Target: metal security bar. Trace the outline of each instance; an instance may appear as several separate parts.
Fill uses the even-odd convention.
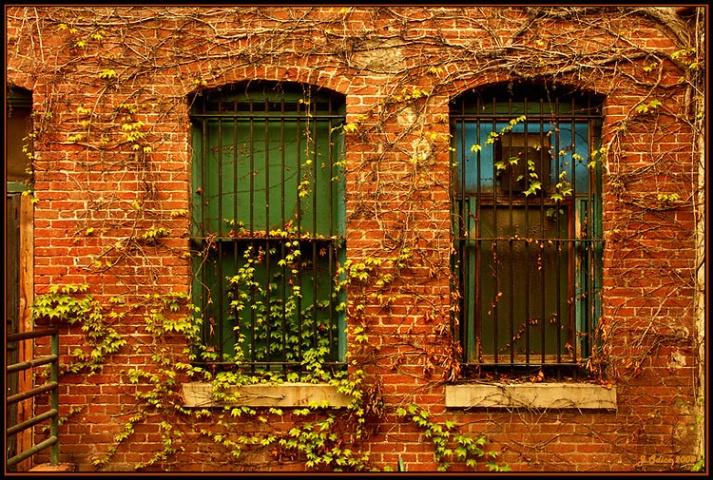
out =
[[[195,264],[194,296],[203,309],[203,341],[206,348],[201,362],[225,367],[238,365],[251,371],[304,371],[304,363],[316,358],[327,365],[344,365],[344,293],[338,288],[337,269],[344,256],[344,216],[341,126],[344,120],[344,101],[300,85],[276,85],[254,82],[249,88],[209,92],[195,101],[191,115],[194,127],[194,246],[202,252]]]
[[[16,343],[26,340],[50,336],[51,351],[50,355],[22,362],[9,364],[6,367],[6,378],[22,371],[50,364],[50,373],[49,380],[43,385],[11,395],[6,396],[6,405],[11,406],[28,399],[33,399],[48,393],[50,397],[49,410],[6,428],[6,439],[49,420],[49,436],[44,440],[23,451],[22,451],[7,459],[6,466],[11,467],[45,449],[50,448],[50,465],[58,465],[59,451],[59,418],[58,414],[59,404],[58,384],[59,372],[59,332],[58,327],[48,329],[7,335],[7,344]]]
[[[460,304],[456,332],[463,348],[463,363],[467,366],[579,367],[591,354],[593,330],[598,318],[602,240],[601,235],[600,168],[593,154],[598,147],[601,118],[600,103],[577,94],[550,97],[533,90],[512,94],[504,87],[463,95],[452,103],[451,116],[456,166],[453,173],[453,226],[456,254],[454,260]]]

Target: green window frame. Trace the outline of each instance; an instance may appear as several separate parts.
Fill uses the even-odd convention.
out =
[[[339,370],[345,366],[346,297],[337,271],[345,256],[344,147],[342,126],[345,118],[345,102],[343,96],[303,84],[255,81],[200,93],[194,97],[191,111],[193,158],[192,180],[193,190],[193,246],[199,253],[194,258],[193,302],[201,308],[202,330],[202,349],[198,363],[265,373],[303,373],[307,362],[316,361]]]
[[[463,93],[451,102],[452,164],[452,209],[454,289],[460,302],[453,319],[453,330],[462,350],[463,371],[466,376],[485,370],[545,369],[558,375],[576,375],[584,370],[596,347],[595,332],[600,314],[602,233],[601,218],[601,162],[596,161],[601,147],[601,98],[557,88],[555,95],[536,83],[512,88],[499,84]]]

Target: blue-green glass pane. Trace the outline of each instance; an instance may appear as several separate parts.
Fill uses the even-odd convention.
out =
[[[494,185],[501,186],[499,171],[496,167],[495,141],[489,141],[493,133],[497,134],[504,146],[508,144],[508,134],[525,134],[529,137],[543,138],[549,146],[549,180],[547,184],[553,187],[564,180],[575,189],[576,194],[585,194],[589,192],[589,143],[587,122],[563,123],[556,125],[549,123],[541,124],[537,122],[521,122],[511,127],[509,122],[481,123],[470,121],[455,125],[456,184],[459,192],[474,193],[479,192],[484,193],[493,191]]]

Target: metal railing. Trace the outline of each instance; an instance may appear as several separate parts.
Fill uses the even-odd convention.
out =
[[[50,375],[45,384],[26,391],[22,391],[6,397],[6,405],[9,406],[46,393],[50,395],[50,407],[47,411],[29,418],[20,423],[6,428],[6,437],[9,438],[46,421],[50,420],[50,434],[47,439],[28,448],[7,459],[6,466],[11,467],[45,449],[50,447],[50,464],[54,466],[58,464],[59,450],[58,434],[59,430],[59,417],[58,413],[59,405],[58,383],[59,373],[59,332],[58,327],[7,335],[7,343],[18,343],[24,340],[50,336],[50,355],[34,358],[30,360],[6,365],[6,376],[18,373],[22,371],[50,364]]]

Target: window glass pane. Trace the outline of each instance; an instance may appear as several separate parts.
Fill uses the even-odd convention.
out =
[[[587,122],[574,122],[574,130],[572,123],[560,123],[557,127],[550,124],[541,125],[537,122],[529,122],[517,124],[507,133],[500,133],[510,126],[509,122],[483,123],[470,121],[456,124],[455,156],[459,160],[456,172],[457,190],[469,193],[492,191],[494,185],[503,186],[502,171],[497,168],[495,141],[488,140],[494,132],[499,135],[501,145],[508,148],[508,153],[514,153],[520,150],[516,147],[524,143],[525,134],[529,139],[528,144],[532,144],[532,137],[537,137],[548,153],[544,158],[549,158],[549,164],[544,171],[549,172],[549,185],[553,186],[563,179],[577,187],[577,193],[587,193],[589,185],[589,143]]]
[[[494,362],[496,353],[501,359],[511,360],[510,355],[519,363],[528,360],[540,361],[543,353],[553,357],[572,341],[569,330],[570,310],[573,298],[568,288],[570,244],[556,240],[567,238],[567,223],[544,215],[540,209],[512,208],[481,208],[480,239],[472,246],[479,252],[479,270],[470,288],[479,288],[481,301],[477,321],[482,354]],[[469,257],[478,253],[467,251]]]
[[[7,93],[6,124],[6,182],[14,182],[19,183],[27,181],[30,177],[27,171],[30,165],[27,153],[22,149],[31,148],[31,143],[27,135],[31,132],[31,92],[15,88],[10,88]]]
[[[223,321],[213,325],[213,334],[206,335],[206,343],[225,353],[222,361],[245,360],[260,362],[289,362],[299,364],[303,352],[309,348],[325,347],[333,358],[338,358],[338,321],[332,307],[338,297],[329,274],[338,258],[337,253],[328,242],[293,242],[255,241],[223,244],[209,259],[204,278],[208,290],[229,292],[224,298],[217,298],[206,306],[207,318],[220,318],[220,311],[228,312]],[[287,258],[291,263],[281,262]]]
[[[337,180],[331,180],[336,173],[330,158],[329,123],[313,121],[309,126],[303,122],[257,121],[221,121],[213,120],[208,122],[206,140],[208,144],[202,200],[206,208],[207,217],[202,222],[210,231],[227,233],[232,229],[237,232],[241,227],[251,234],[262,233],[291,226],[298,229],[304,234],[329,236],[336,233],[330,200],[336,197]],[[226,230],[223,219],[235,220]],[[309,136],[305,133],[309,127]]]

